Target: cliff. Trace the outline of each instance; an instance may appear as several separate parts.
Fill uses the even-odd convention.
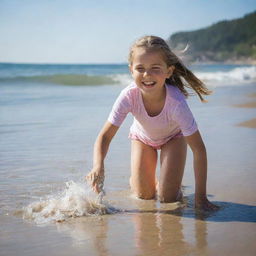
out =
[[[175,49],[180,49],[185,48],[188,43],[189,49],[187,53],[191,61],[217,61],[221,62],[226,61],[249,61],[256,62],[256,10],[252,13],[248,14],[241,18],[228,21],[221,21],[208,27],[193,31],[187,32],[179,32],[171,35],[167,40],[171,47]]]

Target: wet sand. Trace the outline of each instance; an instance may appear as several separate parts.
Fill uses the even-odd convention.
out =
[[[238,124],[238,126],[244,126],[250,128],[256,128],[256,118],[254,119],[252,119]]]
[[[193,202],[194,196],[194,183],[191,156],[189,153],[183,180],[186,204],[162,204],[153,200],[145,201],[132,198],[128,185],[129,175],[129,146],[127,142],[127,129],[122,130],[113,143],[106,166],[107,170],[117,170],[106,177],[106,199],[113,206],[122,210],[116,214],[71,218],[64,222],[45,225],[37,225],[32,221],[22,219],[22,215],[19,211],[14,215],[10,212],[0,216],[1,229],[0,238],[0,255],[39,256],[49,255],[54,256],[76,255],[101,256],[133,256],[137,255],[150,256],[185,256],[189,255],[204,256],[224,256],[228,255],[237,256],[253,256],[256,252],[256,199],[255,174],[256,160],[255,155],[256,139],[256,130],[234,125],[252,117],[251,108],[234,108],[234,103],[247,102],[245,94],[256,90],[247,87],[241,89],[233,88],[229,89],[237,95],[230,103],[228,91],[221,99],[217,89],[214,97],[218,97],[219,101],[211,100],[198,118],[207,147],[209,164],[207,193],[209,199],[221,207],[220,211],[209,213],[198,212],[194,210]],[[201,111],[202,105],[198,103],[198,108],[194,107],[194,112]],[[61,176],[67,168],[66,163],[59,162],[66,166],[61,169]],[[44,195],[51,192],[44,190]],[[126,143],[123,148],[119,145],[124,145],[123,139]],[[36,187],[41,184],[37,180]],[[53,176],[57,175],[54,168]],[[70,152],[72,158],[75,152]],[[243,90],[244,94],[241,94],[239,90]],[[252,98],[248,98],[249,103]],[[17,205],[18,210],[21,205]],[[78,145],[77,141],[74,148]]]
[[[171,205],[157,206],[154,201],[138,202],[125,212],[112,215],[96,216],[76,218],[63,223],[58,223],[40,227],[28,222],[24,223],[18,219],[3,217],[1,221],[10,227],[13,225],[16,229],[14,234],[9,230],[11,240],[5,243],[0,255],[45,255],[45,254],[54,256],[63,255],[115,256],[122,255],[126,256],[141,255],[151,256],[188,255],[210,256],[221,255],[238,255],[255,255],[255,232],[256,224],[255,222],[256,206],[231,202],[222,202],[218,200],[218,204],[223,208],[217,213],[208,214],[196,213],[191,206],[174,210]],[[216,198],[220,198],[218,193]],[[8,235],[7,231],[4,235]]]
[[[244,102],[246,103],[234,105],[234,107],[245,108],[256,108],[256,93],[252,93],[248,95],[249,98],[253,98],[254,101]],[[253,119],[239,123],[238,126],[242,126],[250,128],[256,128],[256,118]]]

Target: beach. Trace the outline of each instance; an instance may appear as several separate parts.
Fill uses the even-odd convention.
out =
[[[247,96],[252,99],[250,101],[243,104],[238,105],[234,105],[235,107],[248,108],[256,108],[256,94],[253,93]],[[255,118],[238,124],[239,126],[243,126],[251,128],[256,128],[256,120]]]
[[[117,96],[130,80],[127,67],[123,65],[109,66],[79,66],[73,67],[53,66],[35,67],[19,66],[11,67],[4,65],[0,74],[0,136],[0,176],[0,223],[1,227],[0,240],[0,256],[65,255],[111,256],[120,255],[128,256],[139,255],[147,256],[168,255],[219,255],[250,256],[256,253],[255,237],[256,233],[256,198],[255,177],[256,159],[255,155],[256,137],[256,99],[255,66],[193,66],[196,73],[210,83],[213,94],[207,97],[208,103],[203,103],[195,96],[189,98],[188,103],[196,119],[207,149],[208,157],[208,181],[207,192],[209,200],[220,206],[220,210],[216,212],[202,212],[194,210],[194,180],[192,154],[189,149],[183,180],[184,203],[162,204],[155,200],[139,200],[132,195],[129,188],[130,166],[130,144],[128,133],[133,118],[129,114],[112,143],[106,161],[105,197],[99,198],[90,191],[83,178],[89,171],[92,165],[93,145],[98,132],[105,121]],[[93,85],[90,78],[85,86],[74,74],[81,76],[94,76]],[[218,82],[213,77],[221,77]],[[104,83],[106,75],[109,80]]]

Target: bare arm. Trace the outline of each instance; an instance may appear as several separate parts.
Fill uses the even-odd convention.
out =
[[[86,177],[86,178],[91,184],[93,188],[96,192],[100,192],[100,185],[103,184],[104,178],[104,160],[107,154],[109,147],[111,141],[114,136],[119,128],[119,127],[113,125],[109,122],[107,121],[104,125],[98,136],[94,145],[93,163],[93,167],[91,171]]]
[[[106,155],[108,151],[109,146],[112,139],[116,133],[119,127],[113,125],[109,122],[107,121],[100,132],[98,136],[94,145],[93,168],[94,167],[98,167],[102,169],[104,169],[104,160]]]
[[[191,149],[193,153],[194,164],[195,186],[195,204],[196,208],[209,209],[217,209],[218,207],[208,201],[206,192],[207,178],[207,155],[205,146],[199,131],[196,132],[190,136],[185,137],[187,142]]]

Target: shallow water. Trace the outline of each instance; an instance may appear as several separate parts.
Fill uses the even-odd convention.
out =
[[[45,83],[30,83],[5,81],[0,84],[1,95],[0,100],[0,196],[0,223],[1,227],[0,242],[0,255],[87,255],[247,255],[254,255],[255,249],[254,241],[256,226],[255,174],[256,160],[255,155],[256,129],[235,126],[240,122],[255,118],[255,109],[235,108],[231,106],[253,100],[246,95],[256,92],[255,84],[247,84],[232,86],[216,87],[214,94],[209,98],[209,103],[203,104],[195,97],[190,99],[189,103],[198,123],[207,148],[209,161],[208,182],[208,194],[210,200],[214,201],[221,206],[221,210],[211,214],[195,212],[193,208],[194,183],[191,152],[189,152],[183,181],[186,204],[161,204],[155,200],[145,201],[134,198],[129,189],[130,143],[127,137],[132,118],[128,117],[113,141],[106,162],[105,198],[97,198],[83,182],[83,176],[91,169],[93,144],[99,130],[107,117],[115,98],[125,85],[80,86],[76,87]],[[88,206],[91,202],[103,211],[90,212]],[[30,215],[23,219],[24,209],[30,209]],[[74,187],[67,187],[65,183],[72,180]],[[102,215],[109,208],[111,214]]]

